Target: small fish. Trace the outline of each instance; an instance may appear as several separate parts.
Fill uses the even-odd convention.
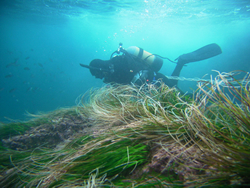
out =
[[[34,90],[33,89],[33,87],[29,87],[26,91],[27,92]]]
[[[17,88],[13,88],[9,90],[9,93],[11,93],[15,91],[16,89]]]
[[[43,68],[43,65],[40,63],[38,63],[39,66]]]
[[[32,90],[34,91],[41,90],[39,87],[36,87]]]
[[[0,88],[0,92],[4,90],[4,88]]]
[[[23,81],[23,84],[28,84],[29,86],[30,82],[26,81]]]
[[[8,54],[13,54],[13,52],[9,50],[7,50]]]
[[[27,60],[30,58],[30,57],[29,56],[24,59]]]
[[[15,63],[10,63],[6,65],[6,69],[7,68],[11,66],[15,66]]]
[[[30,68],[28,67],[24,67],[24,70],[30,70]]]
[[[13,63],[11,63],[7,64],[6,67],[7,68],[11,66],[20,66],[16,63],[18,63],[18,59],[17,57]]]
[[[11,78],[13,75],[11,73],[7,75],[6,74],[5,78]]]

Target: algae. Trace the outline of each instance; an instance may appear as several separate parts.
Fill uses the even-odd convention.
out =
[[[249,74],[246,74],[243,80],[236,80],[233,73],[219,73],[213,82],[200,82],[193,98],[182,94],[175,88],[170,88],[164,84],[146,85],[139,88],[125,85],[105,86],[97,90],[90,92],[89,98],[79,98],[79,106],[69,109],[63,109],[53,113],[43,115],[31,121],[14,123],[4,125],[1,133],[2,151],[0,159],[1,166],[0,186],[5,187],[142,187],[240,187],[249,186],[250,162],[250,115]],[[59,139],[53,134],[48,137],[42,137],[48,133],[57,133]],[[30,138],[40,141],[35,144],[31,144]],[[19,143],[23,143],[13,147],[13,143]]]

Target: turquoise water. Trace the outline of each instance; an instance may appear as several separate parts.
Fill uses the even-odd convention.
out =
[[[210,43],[216,43],[221,46],[223,53],[218,56],[199,62],[192,63],[183,68],[180,76],[190,78],[208,76],[204,78],[217,75],[213,70],[224,72],[239,70],[250,71],[250,33],[250,0],[168,0],[157,1],[141,0],[134,1],[130,0],[65,0],[61,1],[57,0],[1,0],[0,5],[0,109],[0,121],[5,122],[12,120],[27,120],[26,111],[34,113],[51,111],[61,107],[67,107],[74,106],[77,97],[91,88],[101,87],[103,83],[91,76],[88,70],[79,66],[79,63],[87,64],[93,59],[97,58],[107,60],[113,51],[117,49],[119,42],[123,43],[124,48],[131,46],[138,46],[152,53],[167,57],[173,60],[182,54],[190,52]],[[196,82],[180,81],[178,86],[184,91],[192,92],[196,88]],[[176,65],[164,59],[164,64],[160,72],[167,75],[171,74]]]

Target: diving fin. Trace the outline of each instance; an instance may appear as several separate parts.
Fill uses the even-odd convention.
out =
[[[218,55],[222,53],[220,46],[215,43],[211,43],[213,44],[210,44],[198,49],[198,50],[179,56],[176,60],[178,60],[178,63],[182,64],[186,64],[187,63],[199,61],[213,57]]]

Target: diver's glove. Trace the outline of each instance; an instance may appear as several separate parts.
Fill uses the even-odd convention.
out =
[[[131,82],[132,85],[144,85],[142,84],[146,83],[148,76],[148,72],[150,71],[146,70],[142,70],[138,72],[133,78]]]

